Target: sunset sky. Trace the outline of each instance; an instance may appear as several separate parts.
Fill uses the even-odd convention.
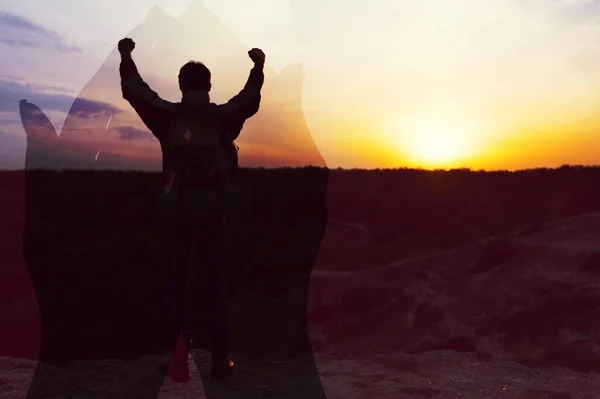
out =
[[[251,2],[239,0],[203,0],[204,6],[247,48],[262,47],[274,75],[297,63],[302,64],[301,103],[306,125],[328,167],[360,168],[393,167],[512,169],[559,166],[563,164],[600,164],[600,1],[592,0],[361,0],[259,0]],[[0,168],[23,168],[26,137],[17,111],[20,98],[37,101],[59,132],[73,101],[114,51],[117,41],[148,20],[148,11],[157,5],[174,19],[188,12],[189,0],[145,0],[88,2],[77,0],[0,0],[0,50],[3,54],[0,66]],[[219,51],[219,40],[226,34],[212,36],[189,18],[184,28],[200,32],[193,42],[182,42],[178,49],[160,49],[174,55],[161,61],[143,62],[147,48],[133,52],[142,76],[156,82],[157,91],[170,101],[178,101],[175,69],[190,58],[205,60],[222,84],[214,86],[213,100],[223,102],[240,89],[251,65],[242,51],[239,61]],[[255,164],[282,165],[287,153],[269,140],[286,134],[287,128],[265,135],[266,116],[243,133]],[[113,88],[94,91],[95,100],[127,108]],[[265,114],[274,119],[285,100],[267,102]],[[272,94],[286,89],[283,77],[272,88]],[[131,128],[145,129],[136,118],[127,117]],[[149,141],[135,151],[158,147],[158,143]],[[226,65],[244,63],[238,72]],[[139,156],[129,150],[121,153],[131,157]],[[195,55],[197,44],[206,51]],[[125,126],[114,127],[125,136]],[[270,154],[279,159],[270,163]]]

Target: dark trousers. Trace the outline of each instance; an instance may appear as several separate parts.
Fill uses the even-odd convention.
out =
[[[202,268],[202,285],[189,288],[193,290],[200,290],[207,305],[207,324],[213,361],[224,361],[228,355],[230,338],[230,308],[227,283],[227,230],[224,218],[216,216],[204,217],[189,217],[173,214],[163,214],[161,219],[164,249],[165,281],[165,299],[169,324],[169,340],[174,346],[180,334],[185,330],[188,320],[186,293],[188,264],[191,258],[192,250],[196,250],[195,263],[190,268]]]

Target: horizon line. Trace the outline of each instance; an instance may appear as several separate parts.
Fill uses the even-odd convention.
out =
[[[438,173],[440,172],[485,173],[512,173],[536,171],[546,171],[551,170],[555,171],[567,169],[600,169],[600,165],[597,164],[591,165],[564,164],[557,167],[536,167],[517,169],[512,170],[506,169],[475,169],[468,167],[444,168],[437,168],[433,169],[418,167],[397,167],[375,168],[361,168],[357,167],[353,168],[318,166],[313,165],[297,166],[279,166],[275,167],[261,166],[240,166],[239,170],[280,170],[325,169],[331,171],[339,171],[350,172],[354,171],[375,172],[381,172],[406,171]],[[0,169],[0,173],[13,172],[29,172],[33,171],[44,172],[112,172],[129,173],[133,172],[140,173],[162,173],[162,170],[134,169],[119,169],[111,168],[101,169],[39,168],[27,169],[23,168],[5,169]]]

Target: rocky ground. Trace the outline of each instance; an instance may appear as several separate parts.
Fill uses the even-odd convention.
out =
[[[600,375],[578,372],[559,367],[536,369],[511,361],[483,360],[478,355],[449,351],[438,351],[414,355],[394,353],[378,353],[342,356],[330,354],[322,354],[317,357],[317,364],[328,399],[379,398],[482,398],[566,399],[578,399],[597,398],[600,391]],[[233,379],[227,383],[221,383],[215,390],[223,398],[266,398],[283,397],[276,394],[286,390],[281,385],[292,379],[301,379],[305,376],[293,372],[300,360],[269,363],[272,368],[286,368],[289,378],[283,381],[271,380],[265,375],[256,375],[256,370],[266,370],[265,365],[258,366],[255,362],[238,360],[239,369]],[[25,398],[34,370],[35,362],[25,360],[2,358],[0,364],[1,399]],[[125,386],[142,383],[144,360],[133,362],[105,362],[102,366],[121,376],[121,380],[112,379],[98,392],[88,391],[84,398],[107,398],[118,392],[128,391]],[[192,398],[204,398],[204,392],[198,370],[190,359],[192,371],[191,381],[183,385],[167,379],[163,385],[159,395],[159,399]],[[256,380],[254,392],[243,392],[235,388],[245,384],[249,380]],[[81,374],[93,373],[92,369],[81,364]],[[65,398],[65,394],[47,398]],[[94,364],[96,370],[100,365]]]
[[[522,231],[503,237],[490,238],[467,247],[415,259],[400,261],[383,267],[352,272],[314,271],[311,281],[308,313],[312,341],[315,349],[353,350],[356,346],[373,350],[418,354],[429,351],[452,349],[463,352],[471,352],[498,360],[513,360],[526,365],[544,367],[561,366],[577,371],[600,372],[600,239],[600,214],[586,214],[539,227],[534,231]]]
[[[539,399],[598,398],[600,382],[600,214],[586,214],[502,237],[491,238],[467,247],[415,259],[404,260],[378,268],[345,272],[315,270],[311,278],[308,312],[310,337],[316,354],[316,368],[328,398],[514,398]],[[306,359],[280,360],[290,353],[299,321],[289,320],[281,324],[290,328],[264,341],[273,350],[271,360],[250,360],[237,356],[238,372],[229,383],[210,386],[216,397],[230,398],[255,397],[315,398],[312,394],[289,388],[315,382],[306,372]],[[81,363],[75,369],[83,385],[88,377],[101,392],[83,391],[82,397],[99,398],[122,397],[111,393],[134,390],[156,376],[155,362],[143,358],[132,362]],[[242,299],[244,304],[234,316],[245,335],[265,317],[284,317],[295,300],[292,289],[287,297],[270,298],[255,292]],[[24,398],[31,382],[36,361],[0,357],[0,399]],[[192,379],[187,385],[165,380],[160,392],[160,398],[202,398],[203,387],[198,371],[190,360]],[[60,371],[49,368],[47,376],[56,375],[51,386],[59,390],[69,382]],[[196,351],[202,371],[207,364],[205,353]],[[66,397],[48,391],[47,398]],[[93,379],[98,375],[102,375],[104,385]]]

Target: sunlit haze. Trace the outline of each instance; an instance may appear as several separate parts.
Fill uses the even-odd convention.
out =
[[[171,18],[179,18],[181,31],[198,33],[190,40],[182,38],[177,47],[163,45],[169,33],[154,42],[149,36],[140,37],[134,56],[141,73],[163,97],[176,102],[180,97],[176,83],[177,68],[191,58],[207,62],[215,77],[212,99],[221,103],[240,90],[251,66],[244,51],[256,46],[265,50],[272,77],[299,63],[301,68],[264,84],[267,96],[263,118],[249,122],[239,141],[249,164],[284,165],[289,153],[297,157],[292,164],[301,164],[303,144],[283,140],[301,123],[305,124],[328,167],[362,168],[395,167],[512,169],[559,166],[563,164],[600,164],[600,51],[600,2],[592,0],[458,0],[454,1],[362,0],[258,0],[251,3],[239,0],[208,0],[201,2],[222,26],[212,35],[214,20],[186,18],[191,2],[150,0],[89,2],[24,0],[0,3],[3,61],[0,71],[0,168],[23,167],[25,139],[18,115],[18,99],[50,94],[65,102],[64,96],[77,96],[114,51],[117,41],[145,22],[159,34],[160,17],[151,21],[148,12],[157,5]],[[280,108],[293,103],[286,79],[298,80],[303,117],[277,117]],[[117,69],[114,84],[93,90],[94,99],[126,109],[128,105],[119,97]],[[71,105],[51,106],[40,104],[59,132]],[[134,149],[120,152],[132,157],[142,156],[141,151],[156,151],[158,142],[147,141]],[[145,129],[138,117],[130,113],[118,122]],[[229,38],[229,31],[243,46],[238,49]],[[265,128],[273,123],[286,128]],[[315,157],[306,155],[307,164]]]

